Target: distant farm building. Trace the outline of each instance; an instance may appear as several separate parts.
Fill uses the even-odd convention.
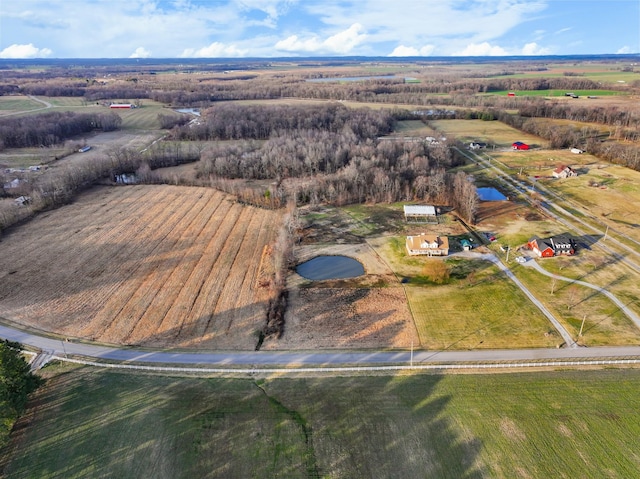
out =
[[[574,255],[576,249],[574,240],[570,237],[561,235],[561,236],[550,237],[546,239],[541,239],[537,237],[533,237],[528,243],[527,245],[534,253],[540,257],[550,257],[562,255]]]
[[[507,95],[509,97],[515,97],[516,95],[516,93],[514,92],[508,92]]]
[[[83,153],[88,151],[91,150],[92,147],[87,145],[79,149],[78,152]]]
[[[583,152],[584,151],[578,148],[571,148],[570,151],[571,153],[576,154],[582,154]]]
[[[487,147],[487,143],[481,142],[471,142],[469,145],[469,149],[474,150],[482,149],[486,149]]]
[[[570,167],[564,165],[560,165],[552,173],[553,177],[558,178],[565,178],[578,176],[577,172]]]
[[[132,109],[136,107],[132,104],[128,103],[113,103],[115,104],[110,104],[109,107],[113,109]]]
[[[404,205],[404,211],[405,221],[410,222],[429,223],[438,224],[437,212],[435,207],[431,205]]]
[[[529,145],[519,141],[512,143],[512,148],[515,150],[528,150],[530,149]]]
[[[424,233],[416,236],[407,236],[406,241],[406,247],[409,255],[446,256],[448,255],[449,246],[448,237]]]

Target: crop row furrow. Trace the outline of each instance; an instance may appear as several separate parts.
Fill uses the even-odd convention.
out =
[[[94,322],[102,326],[92,333],[100,338],[104,333],[108,339],[113,336],[110,331],[118,330],[122,323],[118,319],[122,310],[134,293],[140,276],[144,277],[146,272],[154,267],[154,263],[144,260],[153,256],[154,251],[171,232],[175,226],[184,215],[184,210],[192,203],[187,203],[185,198],[178,202],[180,196],[168,197],[168,204],[173,207],[167,208],[166,199],[159,204],[164,206],[156,216],[148,215],[153,219],[145,225],[140,236],[136,237],[130,241],[123,248],[129,249],[124,255],[123,261],[118,261],[113,264],[120,266],[120,274],[123,279],[106,304],[97,314]]]
[[[199,258],[196,258],[196,264],[187,272],[189,273],[181,285],[175,300],[170,306],[159,328],[159,334],[172,337],[179,335],[184,322],[188,320],[194,304],[205,280],[211,273],[213,267],[225,244],[229,239],[229,234],[242,213],[242,206],[234,204],[222,215],[215,215],[211,224],[207,224],[206,228],[214,233],[209,239]]]
[[[221,196],[210,191],[203,190],[207,193],[202,195],[197,207],[191,210],[194,216],[189,219],[189,224],[181,228],[182,233],[175,243],[180,245],[179,251],[174,251],[153,276],[146,289],[141,289],[140,293],[144,292],[144,303],[138,314],[138,318],[127,340],[133,343],[148,340],[155,335],[168,309],[173,302],[179,290],[178,285],[182,284],[183,280],[182,276],[191,269],[201,255],[203,239],[205,235],[205,226],[216,213],[221,205]]]

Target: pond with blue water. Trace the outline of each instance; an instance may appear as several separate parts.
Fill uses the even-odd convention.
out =
[[[307,279],[314,280],[341,279],[353,278],[365,274],[363,265],[358,261],[352,258],[344,256],[331,256],[323,255],[316,257],[297,266],[296,271],[299,275]]]
[[[477,192],[480,200],[483,201],[504,201],[509,199],[501,193],[497,189],[490,187],[483,187],[481,188],[477,188]]]

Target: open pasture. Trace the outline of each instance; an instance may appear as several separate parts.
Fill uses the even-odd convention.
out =
[[[545,146],[545,140],[533,135],[523,133],[501,122],[497,121],[467,120],[436,120],[428,122],[430,126],[444,135],[451,135],[462,141],[468,142],[474,140],[489,142],[495,144],[500,147],[511,147],[512,143],[516,141],[521,141],[532,146]]]
[[[100,477],[142,477],[167,478],[219,477],[353,478],[357,477],[518,478],[574,477],[594,479],[603,477],[634,478],[640,466],[637,453],[640,434],[640,399],[637,393],[640,373],[637,369],[490,374],[384,376],[368,377],[237,379],[203,379],[137,375],[87,368],[71,370],[51,365],[42,372],[51,378],[36,394],[25,417],[20,420],[0,464],[0,473],[7,477],[69,478]]]
[[[102,342],[164,347],[254,349],[257,340],[256,332],[262,328],[268,292],[257,284],[264,247],[273,242],[279,221],[279,213],[241,205],[228,196],[210,189],[166,186],[99,187],[80,197],[75,203],[37,217],[27,224],[13,230],[3,238],[0,260],[0,316],[28,327],[53,332],[66,337],[78,337]]]
[[[7,95],[5,96],[0,96],[0,117],[11,115],[19,112],[23,112],[31,110],[35,110],[43,107],[43,104],[32,99],[26,96],[18,95]]]
[[[491,263],[479,261],[457,260],[467,264],[454,265],[452,269],[470,269],[466,278],[454,281],[450,284],[426,286],[408,284],[406,288],[407,296],[419,335],[421,347],[428,349],[442,350],[453,349],[496,349],[553,347],[563,342],[553,327],[537,308],[524,295],[520,289]]]
[[[640,329],[621,311],[619,307],[603,295],[590,288],[564,281],[556,280],[525,267],[518,267],[516,271],[519,277],[536,295],[562,324],[578,343],[587,346],[624,345],[640,345]],[[577,261],[556,261],[563,258],[552,258],[539,262],[546,270],[568,277],[576,277],[589,283],[603,285],[638,314],[640,310],[635,304],[638,300],[637,283],[634,278],[627,277],[614,265],[606,265],[605,262],[591,264],[591,268],[584,264],[583,258],[571,258]],[[579,337],[580,329],[584,320],[583,336]]]
[[[587,153],[579,154],[571,153],[569,149],[556,150],[542,149],[523,151],[510,150],[492,150],[486,151],[491,158],[498,160],[503,165],[510,169],[512,173],[518,173],[522,172],[523,175],[540,176],[551,176],[553,170],[560,165],[568,165],[575,169],[588,168],[592,166],[602,165],[603,161]]]
[[[640,172],[614,165],[609,165],[603,168],[595,167],[585,168],[578,177],[561,180],[545,180],[544,184],[551,190],[556,191],[588,208],[590,213],[630,238],[640,242]]]

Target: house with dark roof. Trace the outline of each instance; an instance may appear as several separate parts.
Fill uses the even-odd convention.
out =
[[[550,257],[562,255],[574,255],[576,248],[575,242],[571,237],[563,235],[558,235],[543,239],[534,236],[528,243],[527,246],[536,254],[540,257]]]

